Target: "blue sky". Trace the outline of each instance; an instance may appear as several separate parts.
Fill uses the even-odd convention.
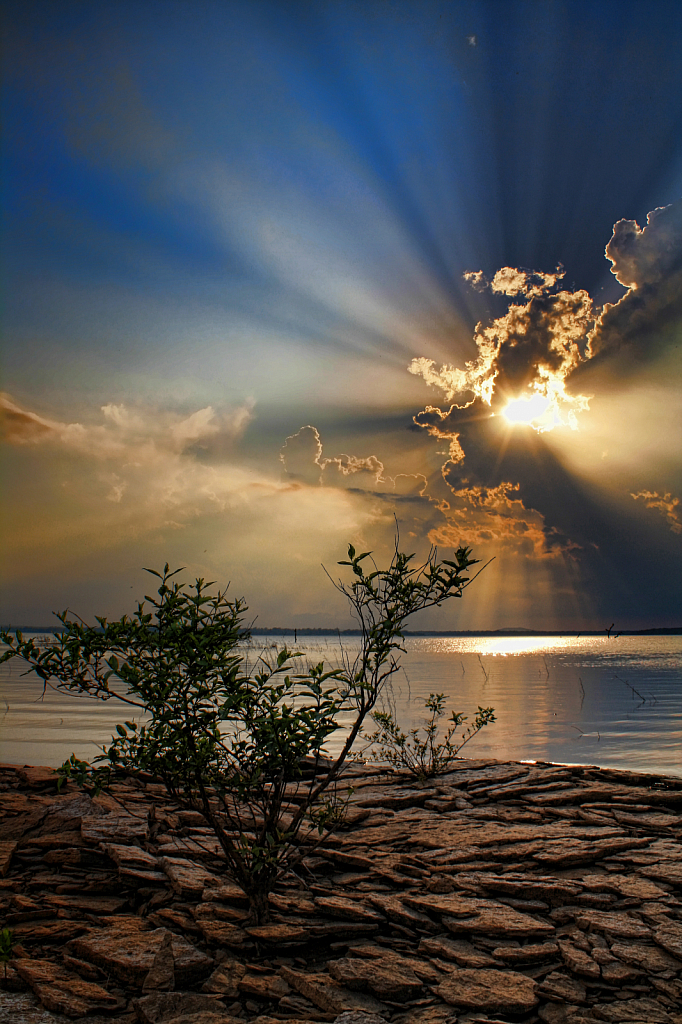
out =
[[[433,628],[579,628],[617,619],[623,627],[680,624],[679,410],[682,151],[682,17],[677,4],[547,2],[161,3],[8,3],[3,103],[3,385],[6,428],[2,620],[44,622],[55,607],[120,615],[144,564],[169,560],[195,574],[232,581],[264,624],[343,625],[345,613],[318,566],[335,563],[351,540],[387,555],[396,515],[407,547],[468,543],[495,562],[461,603],[428,619]],[[513,424],[504,414],[508,402],[533,395],[553,403],[543,422]],[[477,366],[463,391],[450,386],[468,361]],[[495,278],[502,268],[539,272],[540,277]],[[483,366],[485,338],[498,349]]]

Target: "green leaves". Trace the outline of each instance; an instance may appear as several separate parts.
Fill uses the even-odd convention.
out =
[[[424,702],[425,708],[431,715],[423,721],[421,729],[417,728],[410,730],[409,735],[403,733],[396,721],[394,709],[372,713],[372,718],[378,728],[368,739],[368,745],[374,745],[372,756],[374,760],[386,762],[397,769],[407,769],[417,778],[422,781],[450,770],[460,750],[486,725],[495,721],[494,709],[479,707],[473,724],[465,729],[459,741],[455,737],[455,732],[467,719],[462,713],[453,711],[448,721],[449,726],[442,741],[437,742],[438,723],[445,713],[445,694],[432,692]]]

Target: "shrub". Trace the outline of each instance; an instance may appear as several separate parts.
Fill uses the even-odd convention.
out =
[[[469,549],[459,548],[453,561],[437,562],[435,549],[423,565],[413,566],[413,556],[399,552],[397,541],[389,569],[366,571],[363,565],[372,553],[357,554],[351,545],[342,565],[351,567],[353,582],[333,584],[346,596],[362,632],[358,656],[343,656],[341,666],[327,671],[322,663],[301,674],[292,674],[294,653],[284,648],[271,660],[260,658],[254,671],[249,673],[241,644],[249,635],[243,624],[245,602],[228,600],[226,590],[210,594],[203,578],[188,586],[173,579],[181,570],[148,571],[160,581],[156,596],[139,603],[134,614],[112,622],[97,617],[97,627],[58,613],[63,629],[54,645],[42,649],[19,633],[1,635],[8,648],[0,661],[21,655],[47,686],[105,700],[113,699],[151,717],[141,724],[130,719],[118,725],[111,744],[89,764],[72,755],[59,772],[97,793],[119,776],[145,773],[163,781],[169,793],[183,806],[200,812],[213,830],[232,874],[248,896],[254,921],[268,921],[268,896],[277,878],[300,856],[298,846],[313,834],[321,836],[337,822],[341,805],[336,792],[341,770],[362,727],[389,679],[398,669],[405,620],[412,613],[460,596],[470,581],[464,572],[474,563]],[[341,712],[352,712],[352,722],[338,756],[325,758],[325,743],[337,728]]]
[[[495,721],[494,709],[479,707],[473,723],[465,728],[460,737],[456,736],[458,729],[468,720],[464,714],[453,711],[447,722],[448,727],[442,740],[437,739],[440,719],[445,715],[444,693],[430,693],[423,706],[431,714],[424,721],[421,729],[416,727],[405,734],[396,721],[394,706],[388,710],[372,712],[371,717],[379,728],[368,738],[368,745],[377,745],[373,750],[373,759],[387,762],[396,768],[407,768],[420,782],[450,771],[459,751],[486,725]]]

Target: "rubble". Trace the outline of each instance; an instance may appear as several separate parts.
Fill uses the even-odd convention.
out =
[[[69,782],[59,793],[52,770],[0,765],[0,916],[14,943],[5,978],[0,966],[0,1006],[33,1006],[50,1021],[83,1020],[84,1024],[323,1024],[540,1024],[682,1024],[682,781],[586,767],[462,760],[446,775],[421,786],[406,775],[351,765],[352,789],[347,817],[318,849],[304,849],[297,873],[281,879],[270,899],[271,921],[257,926],[249,917],[248,898],[226,871],[221,850],[200,814],[180,808],[157,783],[129,779],[93,800]]]

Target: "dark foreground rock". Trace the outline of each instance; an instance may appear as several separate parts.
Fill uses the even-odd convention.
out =
[[[592,768],[461,760],[449,774],[421,787],[405,776],[354,766],[346,774],[353,791],[347,818],[321,849],[306,853],[295,877],[283,878],[271,898],[271,923],[253,927],[243,892],[229,878],[218,847],[202,817],[173,803],[160,785],[131,779],[93,801],[70,784],[59,794],[50,770],[0,765],[0,925],[12,930],[13,950],[5,973],[0,966],[0,1024],[51,1024],[79,1019],[86,1024],[265,1024],[336,1021],[340,1024],[596,1024],[682,1024],[682,781]]]

